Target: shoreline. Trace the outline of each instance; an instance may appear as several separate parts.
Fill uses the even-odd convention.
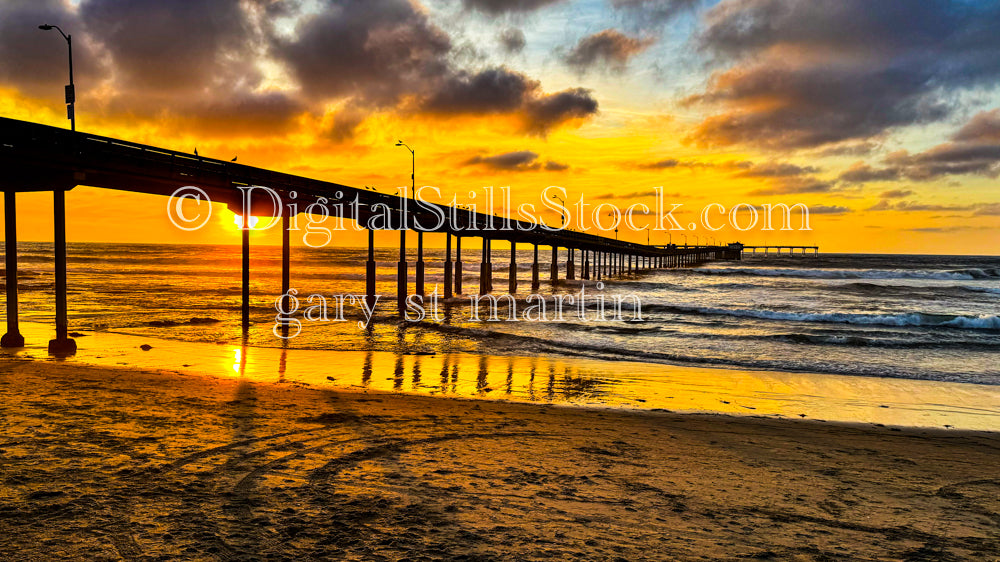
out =
[[[5,468],[0,501],[0,553],[10,560],[102,558],[289,558],[568,559],[800,559],[984,558],[999,553],[1000,482],[982,473],[1000,459],[1000,437],[988,432],[889,427],[761,417],[582,407],[313,388],[290,381],[284,383],[52,361],[19,360],[0,363],[0,409],[6,422],[0,457]]]
[[[77,355],[62,360],[74,364],[149,369],[224,378],[243,378],[257,382],[280,381],[329,390],[370,391],[534,403],[550,403],[611,409],[662,410],[848,422],[905,427],[929,427],[1000,431],[1000,386],[879,377],[683,366],[558,356],[485,355],[466,352],[430,353],[338,351],[244,346],[233,342],[210,344],[119,333],[83,331]],[[53,362],[45,348],[50,328],[41,323],[21,323],[29,347],[20,350],[0,352],[0,356]],[[139,348],[144,344],[153,346],[147,352]]]

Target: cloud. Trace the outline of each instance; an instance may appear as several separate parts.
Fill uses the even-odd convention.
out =
[[[48,98],[63,98],[62,86],[67,83],[67,69],[66,64],[67,46],[57,30],[42,31],[37,28],[42,24],[59,25],[65,31],[71,34],[84,27],[78,15],[67,8],[64,2],[56,0],[40,0],[28,2],[0,2],[0,79],[5,83],[15,83],[27,94]],[[78,35],[74,43],[76,72],[78,79],[88,76],[105,76],[105,71],[93,62],[97,60],[91,44]]]
[[[759,188],[748,192],[748,195],[773,195],[794,194],[817,193],[825,193],[831,191],[834,185],[832,182],[824,181],[813,178],[804,177],[802,178],[788,178],[780,183],[769,187]]]
[[[947,141],[922,152],[913,154],[904,150],[888,154],[883,161],[884,167],[876,168],[858,161],[838,177],[846,183],[861,183],[871,181],[892,181],[903,177],[915,181],[927,181],[953,175],[980,175],[993,178],[1000,176],[1000,109],[977,113]]]
[[[908,201],[900,201],[894,204],[886,199],[882,199],[867,210],[874,211],[922,212],[965,212],[972,211],[972,215],[983,216],[990,216],[1000,214],[1000,203],[987,203],[983,202],[977,203],[955,205],[939,204],[931,204]]]
[[[648,197],[652,197],[656,195],[655,190],[649,189],[651,190],[636,191],[625,193],[609,192],[592,197],[592,199],[598,200],[621,199],[630,199]],[[679,193],[664,193],[661,197],[668,198],[678,198],[683,197],[686,195]]]
[[[949,116],[957,104],[955,93],[981,86],[994,86],[1000,78],[1000,37],[993,24],[1000,15],[1000,5],[993,3],[964,3],[959,6],[946,0],[911,2],[904,0],[845,0],[822,2],[811,0],[734,0],[717,4],[707,14],[697,40],[701,51],[727,67],[713,76],[706,90],[685,100],[689,104],[703,104],[721,110],[703,120],[686,139],[701,146],[744,144],[773,149],[813,148],[871,139],[898,127],[937,121]]]
[[[560,92],[541,96],[530,99],[526,102],[524,110],[524,130],[533,134],[544,135],[551,129],[570,121],[586,119],[598,113],[598,103],[592,95],[590,90],[582,88],[571,88]]]
[[[460,72],[443,81],[420,105],[420,110],[440,115],[483,114],[506,113],[519,116],[523,132],[543,136],[554,128],[570,121],[585,119],[597,114],[598,104],[589,91],[581,88],[573,88],[550,94],[543,93],[538,82],[520,73],[502,67],[483,70],[476,73]]]
[[[692,10],[700,4],[700,0],[610,0],[611,5],[616,9],[627,13],[633,22],[640,26],[660,25],[669,21],[685,10]]]
[[[526,39],[524,33],[520,29],[514,28],[506,28],[499,32],[497,37],[503,51],[509,54],[520,53],[526,45]]]
[[[847,183],[862,183],[874,181],[891,181],[899,178],[899,170],[895,168],[876,169],[868,165],[861,162],[857,162],[848,169],[839,175],[838,179]]]
[[[979,205],[973,214],[980,216],[1000,216],[1000,203],[984,203]]]
[[[849,208],[844,206],[834,205],[830,206],[826,205],[815,205],[808,207],[810,214],[843,214],[851,212],[853,211]]]
[[[989,111],[984,111],[977,114],[952,137],[955,142],[987,143],[1000,144],[1000,108]]]
[[[0,84],[48,101],[60,96],[65,77],[65,45],[55,32],[38,31],[39,23],[57,23],[73,35],[78,96],[90,112],[136,121],[169,121],[172,127],[190,131],[212,130],[217,133],[279,132],[311,122],[322,122],[321,137],[346,141],[369,115],[378,111],[476,116],[509,115],[517,134],[546,135],[554,128],[596,115],[597,102],[588,90],[575,88],[546,93],[536,79],[502,68],[470,68],[462,50],[419,3],[408,0],[341,0],[310,5],[302,2],[265,0],[195,2],[188,0],[82,0],[75,9],[63,0],[0,2]],[[468,2],[485,10],[528,10],[554,1]],[[509,50],[523,47],[523,33],[513,29],[502,37]]]
[[[596,68],[618,72],[624,71],[630,59],[634,56],[649,48],[655,41],[650,38],[638,38],[627,36],[614,29],[606,29],[581,39],[564,57],[566,64],[581,74]]]
[[[538,154],[532,151],[524,150],[504,153],[488,156],[478,155],[463,161],[462,166],[481,166],[495,171],[522,172],[542,170],[549,171],[565,171],[571,167],[566,164],[550,160],[542,164]]]
[[[429,20],[428,15],[406,0],[343,0],[314,15],[305,18],[291,37],[274,36],[272,53],[287,66],[305,94],[315,100],[337,99],[355,97],[374,107],[394,106],[403,95],[419,90],[425,84],[436,83],[449,75],[450,65],[448,58],[452,46],[449,36]]]
[[[879,196],[884,199],[897,199],[906,197],[913,194],[913,192],[909,190],[896,189],[882,192]]]
[[[494,16],[511,13],[523,13],[532,12],[548,6],[560,3],[566,0],[462,0],[463,6],[469,10],[474,10],[485,14]]]
[[[645,163],[637,164],[636,167],[640,169],[647,169],[651,170],[660,169],[668,169],[677,167],[683,165],[680,161],[674,158],[669,158],[650,163]]]
[[[816,173],[820,171],[818,168],[810,166],[801,166],[789,163],[772,161],[761,164],[753,164],[749,162],[743,162],[736,165],[744,170],[736,174],[737,177],[772,178],[798,176]]]
[[[471,113],[486,114],[501,112],[511,112],[522,108],[530,99],[537,98],[540,87],[538,82],[530,79],[524,75],[501,67],[483,70],[476,73],[460,71],[444,80],[422,104],[422,109],[433,113],[444,114],[467,114]]]

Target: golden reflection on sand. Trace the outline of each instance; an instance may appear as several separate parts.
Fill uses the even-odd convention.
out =
[[[266,348],[173,341],[95,331],[82,339],[78,354],[66,360],[97,365],[133,367],[264,382],[278,382],[320,388],[353,389],[360,392],[391,392],[602,407],[619,407],[803,418],[892,425],[1000,430],[1000,387],[903,379],[762,371],[747,371],[559,357],[488,356],[463,353],[336,351]],[[30,346],[13,354],[19,357],[50,360],[43,347],[47,326],[26,323],[23,331]],[[144,342],[153,346],[148,352],[138,349]]]

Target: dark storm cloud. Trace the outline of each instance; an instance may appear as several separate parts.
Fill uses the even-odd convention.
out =
[[[0,81],[9,84],[15,84],[27,94],[46,97],[62,97],[62,87],[68,80],[66,43],[57,30],[43,31],[37,28],[43,24],[58,25],[65,33],[74,34],[74,41],[76,80],[82,86],[97,76],[104,77],[104,71],[98,65],[89,44],[80,33],[82,24],[77,15],[68,10],[63,2],[56,0],[18,1],[0,3]]]
[[[466,9],[478,11],[490,15],[499,15],[507,13],[524,13],[534,11],[550,5],[561,3],[566,0],[462,0],[462,4]]]
[[[631,58],[650,47],[653,43],[653,39],[631,37],[613,29],[606,29],[581,39],[564,57],[565,63],[580,73],[584,73],[595,68],[622,72]]]
[[[543,168],[548,171],[563,171],[568,170],[570,166],[566,164],[548,160]]]
[[[506,28],[498,33],[497,37],[503,51],[509,54],[520,53],[526,45],[526,41],[524,33],[520,29],[514,28]]]
[[[688,138],[699,145],[751,144],[769,148],[792,149],[868,139],[896,127],[939,120],[949,115],[955,104],[951,92],[979,86],[994,86],[1000,78],[1000,36],[995,29],[1000,13],[999,4],[933,0],[914,2],[903,0],[731,0],[720,3],[707,13],[698,41],[701,50],[729,68],[716,74],[704,93],[688,98],[688,103],[704,103],[724,110],[705,119]]]
[[[428,16],[406,0],[341,0],[303,22],[292,38],[278,38],[274,40],[273,53],[286,64],[306,94],[315,99],[356,97],[375,107],[395,105],[403,95],[418,90],[425,84],[438,82],[450,73],[448,58],[452,45],[447,34],[428,20]]]
[[[419,4],[405,0],[339,0],[320,3],[314,14],[304,2],[293,0],[161,0],[82,0],[77,11],[56,0],[0,2],[0,83],[35,97],[56,98],[65,82],[65,44],[56,33],[37,30],[40,23],[58,24],[73,35],[79,99],[92,100],[99,87],[102,104],[91,111],[144,120],[163,119],[184,120],[184,127],[222,132],[275,131],[293,126],[301,115],[323,120],[323,135],[333,140],[346,140],[371,112],[382,110],[462,115],[510,114],[515,132],[542,135],[567,122],[596,115],[597,103],[587,90],[573,89],[546,94],[537,80],[502,68],[467,70],[460,50]],[[265,62],[286,72],[292,83],[280,91],[266,88]],[[518,49],[524,36],[515,30],[503,36],[509,49]],[[552,2],[510,2],[503,10],[523,10]],[[340,103],[335,116],[327,113],[330,102]],[[500,3],[483,2],[483,9],[500,9]]]
[[[543,93],[538,82],[520,73],[504,68],[494,68],[480,71],[476,73],[460,72],[441,81],[439,86],[426,97],[420,105],[420,110],[442,115],[477,115],[499,113],[513,114],[520,117],[523,131],[531,134],[544,135],[554,128],[571,120],[589,118],[597,113],[598,104],[589,91],[582,88],[573,88],[550,94]]]
[[[80,5],[80,15],[85,22],[88,34],[100,42],[114,64],[118,86],[125,89],[166,94],[196,90],[211,84],[225,84],[234,91],[259,85],[260,77],[253,66],[248,43],[251,37],[243,11],[236,0],[205,2],[190,0],[174,0],[167,2],[150,2],[146,0],[88,0]]]
[[[510,112],[521,108],[528,99],[536,95],[539,88],[538,82],[530,79],[524,75],[504,68],[493,68],[474,73],[461,71],[443,80],[438,89],[429,96],[423,104],[423,108],[428,111],[449,114]]]
[[[526,131],[533,134],[544,135],[551,129],[569,121],[590,118],[598,113],[598,103],[589,90],[582,88],[572,88],[563,91],[536,97],[526,101],[524,114],[525,118],[524,127]]]

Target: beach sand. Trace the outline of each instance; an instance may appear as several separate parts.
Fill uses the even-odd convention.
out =
[[[574,407],[313,389],[299,383],[280,384],[134,369],[12,359],[0,362],[0,468],[0,559],[295,559],[455,559],[720,560],[733,559],[826,560],[890,559],[921,560],[1000,559],[1000,434],[839,424],[816,421]]]

